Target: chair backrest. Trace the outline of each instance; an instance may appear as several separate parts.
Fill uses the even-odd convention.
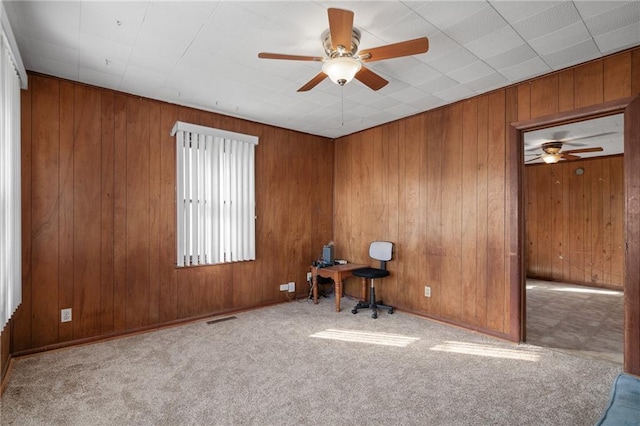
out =
[[[373,241],[370,245],[369,250],[369,254],[371,258],[380,261],[380,269],[386,269],[386,261],[392,260],[393,243],[385,241]]]

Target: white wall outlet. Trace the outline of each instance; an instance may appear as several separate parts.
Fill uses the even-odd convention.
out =
[[[431,288],[429,286],[425,286],[424,289],[424,296],[427,297],[431,297]]]
[[[307,282],[311,282],[312,278],[312,274],[311,272],[307,272]]]
[[[61,309],[61,322],[71,322],[72,320],[72,308]]]
[[[280,287],[280,291],[288,291],[289,287],[289,285],[287,284],[281,284]]]
[[[295,282],[289,282],[288,285],[288,292],[295,292]]]

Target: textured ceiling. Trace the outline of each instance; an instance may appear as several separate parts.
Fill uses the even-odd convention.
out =
[[[557,70],[640,44],[640,1],[368,1],[346,2],[324,1],[223,1],[187,2],[3,1],[26,69],[76,81],[318,135],[335,138]],[[361,32],[361,50],[424,36],[429,37],[430,49],[425,54],[370,63],[369,67],[390,82],[376,93],[355,80],[342,88],[326,79],[310,92],[298,93],[297,89],[321,71],[321,63],[257,59],[258,51],[317,56],[324,56],[320,35],[328,26],[326,9],[333,6],[355,11],[355,25]]]

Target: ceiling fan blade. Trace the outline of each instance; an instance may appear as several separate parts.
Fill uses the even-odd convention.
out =
[[[573,161],[577,160],[581,158],[580,156],[564,153],[560,153],[559,155],[565,160],[569,161]]]
[[[363,62],[369,62],[400,57],[413,55],[427,52],[429,45],[427,37],[423,37],[415,39],[364,50],[360,52],[359,57]]]
[[[580,149],[568,150],[561,152],[564,154],[586,153],[591,152],[602,152],[604,148],[600,147],[593,147],[591,148],[586,148]]]
[[[567,139],[566,141],[564,140],[561,142],[569,144],[575,141],[588,139],[615,134],[620,132],[603,132],[603,133],[585,136]]]
[[[339,46],[343,46],[347,51],[351,51],[352,34],[354,15],[352,11],[334,8],[329,8],[328,12],[329,28],[331,37],[332,49],[337,50]]]
[[[317,61],[322,62],[325,58],[313,56],[302,56],[298,55],[280,54],[274,53],[260,52],[258,55],[259,58],[268,59],[290,60],[309,61]]]
[[[525,160],[525,163],[532,162],[542,158],[542,156],[538,156],[532,159]]]
[[[303,92],[308,91],[316,86],[326,78],[328,76],[323,72],[321,72],[318,74],[312,79],[303,86],[296,91],[300,92]]]
[[[373,90],[376,91],[387,85],[388,81],[383,78],[366,67],[362,66],[361,70],[354,77]]]

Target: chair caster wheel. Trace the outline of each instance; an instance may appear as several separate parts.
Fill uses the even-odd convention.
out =
[[[377,317],[377,314],[375,313],[374,313],[370,316],[374,319],[378,318]]]
[[[352,312],[352,314],[357,314],[358,310],[356,309],[354,309],[350,312]]]
[[[393,309],[389,309],[388,312],[389,314],[393,314],[394,313]]]

